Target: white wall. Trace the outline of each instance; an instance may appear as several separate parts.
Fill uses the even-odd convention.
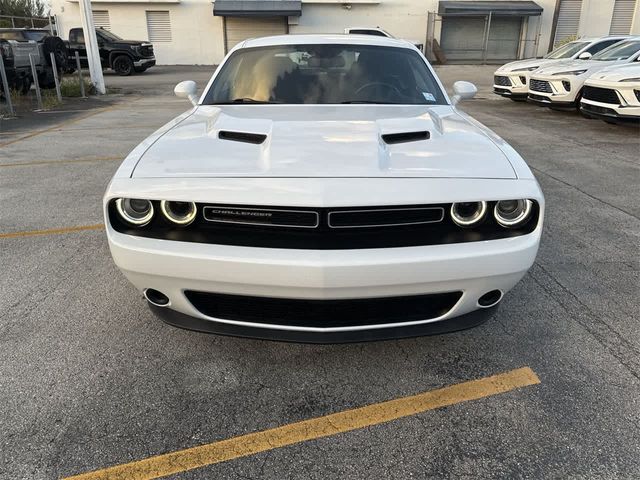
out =
[[[112,32],[126,39],[133,40],[148,40],[145,11],[150,10],[162,10],[170,12],[172,42],[153,42],[158,64],[217,64],[224,56],[222,17],[214,17],[212,3],[200,0],[183,0],[179,3],[128,3],[92,2],[92,9],[97,10],[108,10]],[[68,38],[68,29],[81,26],[78,2],[64,0],[52,0],[52,13],[58,16],[63,38]]]
[[[158,64],[218,64],[224,56],[224,38],[222,17],[213,17],[213,4],[211,0],[182,0],[178,3],[164,3],[150,0],[104,0],[91,2],[95,10],[109,10],[112,32],[129,39],[148,40],[145,10],[170,10],[173,42],[169,43],[153,42]],[[343,8],[343,0],[302,0],[302,16],[290,19],[290,33],[338,33],[350,26],[380,26],[395,36],[425,44],[428,12],[438,10],[438,0],[350,0],[351,9]],[[614,0],[584,0],[579,32],[580,36],[608,35]],[[548,52],[555,9],[557,0],[535,0],[543,9],[537,52],[533,47],[533,42],[527,42],[526,56],[541,56]],[[78,0],[52,0],[52,13],[58,15],[66,39],[69,28],[80,26]],[[632,33],[640,34],[640,8],[637,8],[632,28]],[[531,17],[527,38],[533,39],[536,32],[537,17]],[[436,23],[435,38],[439,38],[440,22]]]

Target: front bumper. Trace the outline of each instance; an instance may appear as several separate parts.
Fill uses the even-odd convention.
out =
[[[542,105],[563,108],[575,108],[579,92],[581,91],[584,80],[579,76],[570,76],[541,76],[531,77],[529,81],[528,96],[529,101]],[[541,82],[547,85],[550,91],[541,91],[535,84]]]
[[[244,329],[302,333],[308,336],[338,334],[368,337],[364,332],[419,326],[450,319],[479,309],[478,298],[491,290],[508,291],[523,277],[534,261],[538,249],[542,220],[533,233],[514,238],[458,244],[397,248],[350,250],[294,250],[188,243],[129,236],[107,227],[109,244],[115,263],[138,290],[155,289],[165,294],[170,299],[167,315],[194,317],[195,324],[184,323],[185,327],[200,330],[215,330],[213,323],[224,324],[226,329]],[[185,291],[194,291],[273,298],[327,300],[394,297],[460,291],[463,295],[445,314],[435,318],[383,324],[323,328],[284,324],[268,324],[209,317],[194,307],[185,295]]]
[[[144,58],[134,61],[134,66],[136,67],[149,68],[156,65],[156,61],[155,57],[151,57],[149,58]]]
[[[526,99],[528,94],[528,72],[505,73],[495,72],[494,77],[493,92],[498,95],[508,98],[522,99]]]

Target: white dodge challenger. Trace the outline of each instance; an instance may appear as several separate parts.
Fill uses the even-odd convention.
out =
[[[543,225],[544,199],[538,183],[521,157],[502,139],[455,107],[459,99],[473,97],[475,86],[457,81],[451,100],[423,55],[407,42],[382,37],[343,35],[288,35],[248,40],[235,47],[219,66],[199,98],[193,81],[179,83],[175,93],[191,100],[195,106],[154,133],[126,156],[103,197],[108,240],[114,261],[159,317],[174,325],[195,330],[264,338],[316,342],[356,341],[444,332],[478,325],[532,266],[537,253]]]

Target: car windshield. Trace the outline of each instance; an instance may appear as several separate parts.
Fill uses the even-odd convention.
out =
[[[591,42],[581,42],[577,41],[568,43],[554,50],[545,56],[544,58],[551,59],[556,59],[571,58],[575,54],[588,45]]]
[[[40,42],[46,37],[50,35],[50,33],[46,31],[26,31],[25,30],[24,35],[26,39],[35,41]]]
[[[122,38],[105,29],[101,29],[97,30],[98,35],[102,36],[105,39],[111,41],[118,41],[122,40]]]
[[[436,80],[421,56],[412,49],[366,45],[309,44],[305,45],[284,45],[241,49],[232,54],[216,77],[205,98],[205,104],[260,103],[304,104],[342,104],[355,103],[390,104],[418,104],[423,105],[446,104],[446,100]]]
[[[626,41],[615,44],[603,50],[592,57],[592,60],[605,61],[625,60],[640,51],[640,40],[636,40],[632,41]]]

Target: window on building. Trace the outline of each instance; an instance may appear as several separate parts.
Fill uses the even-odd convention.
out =
[[[146,11],[147,28],[149,41],[154,43],[165,42],[172,42],[170,16],[170,11]]]
[[[555,29],[554,44],[556,46],[576,37],[578,32],[582,6],[582,0],[560,0]]]
[[[615,3],[610,28],[610,34],[617,34],[626,35],[630,33],[631,29],[632,21],[636,8],[637,0],[616,0]]]
[[[109,14],[109,10],[93,10],[93,18],[94,24],[96,28],[103,28],[107,30],[111,29]]]

